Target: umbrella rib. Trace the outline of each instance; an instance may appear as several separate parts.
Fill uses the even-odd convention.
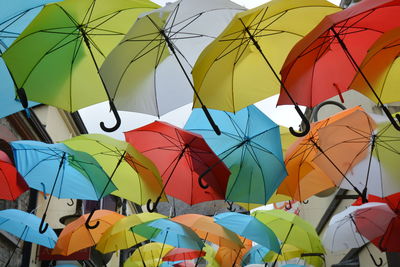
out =
[[[69,77],[69,96],[70,110],[74,110],[73,107],[73,96],[72,98],[73,92],[72,88],[73,78],[73,69],[74,63],[77,57],[79,51],[82,46],[83,39],[81,38],[77,39],[76,38],[76,42],[75,42],[73,54],[71,58],[70,70]],[[80,41],[77,41],[78,39]]]

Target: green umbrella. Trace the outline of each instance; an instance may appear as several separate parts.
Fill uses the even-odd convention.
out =
[[[130,200],[140,205],[145,204],[148,199],[158,197],[162,189],[162,181],[159,173],[155,165],[146,157],[127,142],[121,141],[105,135],[99,134],[86,134],[63,141],[64,144],[73,149],[83,151],[93,156],[112,179],[118,189],[111,194]],[[165,195],[162,200],[166,200]]]
[[[99,75],[99,69],[105,58],[123,37],[140,13],[157,8],[159,6],[147,0],[67,0],[47,5],[21,34],[3,55],[5,61],[10,71],[21,100],[23,100],[26,93],[27,99],[54,106],[72,112],[96,103],[105,101],[109,98],[104,88],[104,84]],[[117,115],[115,108],[110,100],[113,111]]]
[[[269,227],[283,243],[290,244],[300,249],[306,253],[320,253],[324,254],[325,250],[315,229],[315,228],[306,221],[300,217],[292,213],[286,212],[282,210],[260,210],[255,212],[251,214],[260,221]]]

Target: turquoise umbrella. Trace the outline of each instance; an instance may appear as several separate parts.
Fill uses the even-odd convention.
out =
[[[13,0],[2,4],[0,11],[0,55],[4,52],[26,27],[40,11],[45,3],[54,2],[54,0]],[[14,83],[2,58],[0,60],[0,96],[1,94],[0,103],[1,108],[0,111],[0,118],[10,115],[23,109],[22,103],[16,99]],[[26,107],[37,105],[37,103],[29,101]]]
[[[230,168],[231,172],[226,193],[226,199],[234,202],[266,204],[275,191],[287,174],[283,160],[279,126],[253,105],[239,111],[236,114],[223,111],[214,110],[210,110],[211,115],[220,129],[222,134],[218,136],[214,133],[205,116],[200,109],[194,109],[184,128],[188,130],[202,135],[208,144],[226,165]]]
[[[171,221],[168,219],[159,219],[152,221],[137,225],[131,228],[131,231],[145,237],[151,241],[170,245],[175,247],[182,248],[187,248],[197,250],[202,250],[203,245],[203,241],[197,236],[195,232],[188,227],[179,223]]]
[[[242,265],[244,266],[250,264],[261,264],[265,263],[264,258],[264,256],[271,250],[261,245],[254,245],[242,258]]]

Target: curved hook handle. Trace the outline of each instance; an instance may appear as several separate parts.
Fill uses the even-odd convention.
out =
[[[214,121],[211,115],[205,105],[204,106],[203,104],[202,109],[206,116],[215,133],[218,135],[221,135],[221,132],[219,128]]]
[[[45,219],[47,215],[48,214],[44,213],[41,220],[39,227],[39,231],[42,235],[43,234],[47,231],[49,225],[47,225],[49,224],[45,222]]]
[[[206,189],[210,186],[207,184],[203,184],[203,179],[204,175],[200,175],[198,178],[198,183],[201,188]]]
[[[301,202],[304,204],[308,204],[309,202],[309,200],[305,200]]]
[[[227,209],[232,212],[235,212],[236,210],[236,208],[233,208],[233,202],[226,201],[228,205]]]
[[[398,122],[397,122],[398,120],[400,123],[400,115],[398,114],[395,115],[395,116],[397,120],[397,121],[393,118],[393,117],[390,112],[387,108],[386,106],[382,105],[381,106],[381,107],[389,120],[393,126],[396,130],[400,131],[400,126]]]
[[[295,105],[295,108],[298,114],[301,118],[302,119],[302,123],[305,125],[305,129],[304,130],[300,132],[296,132],[293,128],[294,127],[290,127],[289,130],[292,135],[298,137],[302,137],[306,135],[310,130],[310,123],[308,119],[305,116],[301,110],[298,105]]]
[[[85,223],[86,228],[89,229],[94,229],[98,227],[100,223],[98,220],[93,226],[91,224],[90,226],[90,221],[92,217],[94,214],[95,210],[92,210],[87,219]]]
[[[292,204],[290,200],[288,202],[289,206],[288,207],[285,203],[285,210],[289,210],[292,209]]]
[[[383,265],[383,261],[381,257],[377,258],[379,259],[379,263],[377,262],[375,258],[374,258],[372,254],[370,254],[370,256],[375,265],[375,266],[379,267]]]
[[[161,196],[159,196],[153,204],[151,208],[151,205],[150,205],[152,201],[151,199],[148,200],[146,204],[147,210],[151,213],[156,211],[157,206],[161,199]]]
[[[103,131],[108,132],[113,132],[117,130],[120,127],[121,123],[121,119],[117,110],[115,106],[113,101],[109,101],[110,107],[111,110],[116,120],[116,124],[112,127],[109,128],[105,126],[104,122],[100,122],[100,126]]]
[[[69,200],[71,201],[66,204],[69,206],[73,206],[74,204],[74,200],[72,199]]]

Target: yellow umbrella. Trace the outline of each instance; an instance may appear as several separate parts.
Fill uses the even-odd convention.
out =
[[[132,254],[124,263],[123,267],[136,267],[140,266],[153,267],[157,267],[162,263],[162,259],[168,252],[175,247],[165,244],[159,243],[149,243],[144,245],[137,248]]]
[[[152,199],[157,198],[162,190],[162,181],[159,173],[155,165],[146,157],[127,142],[121,141],[102,134],[86,134],[63,141],[64,144],[73,149],[83,151],[93,156],[111,178],[113,182],[118,189],[112,193],[112,194],[134,202],[140,205],[144,205],[148,199]],[[167,201],[164,193],[161,201]]]
[[[156,213],[143,213],[139,214],[134,214],[126,217],[120,220],[107,230],[103,235],[97,244],[96,249],[105,254],[106,253],[129,248],[143,241],[148,240],[146,238],[134,233],[130,229],[134,226],[146,222],[162,218],[167,218],[164,215]]]
[[[231,22],[219,36],[203,50],[196,63],[192,72],[195,88],[205,105],[209,108],[223,110],[231,112],[236,112],[249,105],[278,93],[280,88],[277,74],[291,48],[305,35],[327,15],[341,10],[340,8],[324,0],[272,0],[260,6],[247,11],[237,13]],[[194,99],[194,107],[200,107],[198,99]]]
[[[213,247],[207,244],[206,243],[203,249],[206,253],[207,254],[203,257],[207,262],[207,267],[220,267],[220,265],[215,258],[217,252],[215,251]]]
[[[297,258],[301,258],[305,260],[307,263],[312,265],[316,267],[320,267],[323,266],[324,262],[322,258],[318,256],[303,256],[301,255],[305,252],[295,246],[285,243],[282,248],[281,254],[278,254],[272,250],[267,253],[264,257],[264,261],[267,262],[285,262],[291,259]]]

